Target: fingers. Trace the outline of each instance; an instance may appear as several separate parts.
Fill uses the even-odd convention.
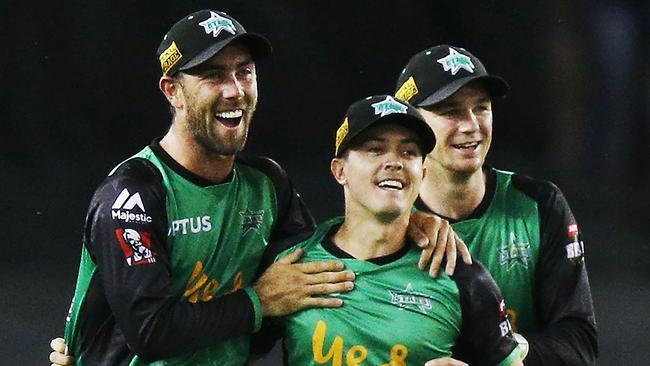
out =
[[[52,350],[57,351],[55,352],[64,353],[65,351],[65,346],[66,348],[65,340],[62,338],[58,337],[56,338],[51,340],[50,346]]]
[[[338,272],[325,272],[312,274],[308,274],[306,278],[306,283],[309,285],[323,283],[336,283],[348,281],[353,281],[355,278],[355,274],[351,271],[342,271]]]
[[[315,307],[324,308],[337,308],[343,306],[343,300],[333,297],[311,297],[305,299],[303,308],[311,308]]]
[[[308,288],[307,293],[310,295],[322,295],[333,294],[350,291],[354,288],[354,284],[350,281],[339,283],[323,283],[311,285]]]
[[[65,340],[59,337],[52,340],[50,346],[53,351],[49,354],[49,359],[52,365],[74,365],[74,358],[70,356],[65,355],[66,351],[66,347]]]
[[[61,365],[74,365],[75,361],[73,357],[64,355],[63,353],[55,351],[54,351],[50,353],[49,358],[51,364],[56,366]]]
[[[456,266],[457,252],[456,242],[454,233],[450,231],[449,235],[447,236],[446,255],[447,260],[446,265],[445,271],[447,275],[451,276],[454,272]]]
[[[471,255],[467,246],[461,238],[454,232],[455,239],[457,248],[460,253],[464,263],[469,264],[467,265],[472,264],[472,260]]]
[[[422,250],[422,252],[420,258],[418,262],[418,267],[420,270],[424,270],[429,262],[435,248],[434,246],[429,246]]]
[[[289,264],[294,263],[299,260],[302,255],[303,255],[304,251],[302,248],[299,248],[294,251],[288,254],[277,261],[278,263],[282,263]]]
[[[336,272],[344,270],[344,264],[339,261],[317,261],[315,262],[311,262],[301,263],[295,264],[295,267],[305,274],[313,274],[325,272]]]
[[[417,245],[422,248],[426,248],[429,244],[429,238],[426,232],[421,228],[423,219],[421,219],[423,214],[420,212],[415,212],[411,214],[407,231],[408,235],[411,239]]]
[[[444,256],[447,242],[447,237],[449,230],[449,226],[445,220],[446,225],[443,225],[440,229],[438,234],[438,238],[434,252],[431,262],[429,273],[430,276],[435,278],[438,274],[440,266]]]

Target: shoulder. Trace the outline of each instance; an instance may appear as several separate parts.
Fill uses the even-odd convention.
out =
[[[237,156],[236,162],[241,165],[249,167],[259,171],[263,173],[273,180],[274,182],[278,181],[282,181],[288,179],[286,171],[275,161],[269,157],[261,156],[247,155],[243,154]]]
[[[489,272],[481,262],[477,260],[473,259],[472,264],[467,264],[459,257],[456,263],[456,268],[454,273],[451,277],[456,280],[469,281],[484,282],[488,282],[493,281],[492,277]]]
[[[551,181],[531,177],[527,175],[516,173],[512,173],[511,179],[513,187],[538,202],[544,202],[559,196],[563,196],[561,190]]]
[[[324,248],[330,241],[329,236],[333,235],[343,221],[343,217],[334,217],[318,225],[315,230],[307,235],[303,234],[296,236],[296,238],[290,246],[285,246],[276,257],[276,259],[283,257],[299,248],[303,248],[306,252],[300,261],[322,260],[323,255],[329,257],[331,256],[328,251]]]
[[[153,163],[146,159],[138,157],[134,157],[127,160],[119,165],[101,182],[96,191],[92,201],[95,201],[115,198],[116,193],[132,196],[148,193],[162,193],[163,189],[162,175],[158,169]]]
[[[161,180],[162,176],[158,168],[150,161],[144,158],[138,157],[133,157],[120,164],[111,172],[107,178],[108,181],[131,180],[137,180],[150,181]]]

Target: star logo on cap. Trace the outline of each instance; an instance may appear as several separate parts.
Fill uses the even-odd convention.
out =
[[[383,101],[375,103],[371,105],[374,109],[374,113],[383,117],[383,116],[394,113],[403,113],[403,114],[407,113],[407,106],[400,103],[388,95]]]
[[[437,60],[437,62],[443,65],[444,71],[450,71],[452,75],[456,75],[456,74],[460,69],[464,69],[470,73],[473,73],[475,67],[471,61],[470,57],[469,57],[458,52],[453,48],[449,48],[449,55]]]
[[[227,32],[233,35],[236,33],[236,29],[233,23],[230,19],[223,17],[212,11],[210,11],[211,17],[198,24],[203,27],[207,35],[211,33],[213,37],[217,37],[222,30]]]

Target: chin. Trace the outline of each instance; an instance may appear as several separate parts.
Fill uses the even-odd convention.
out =
[[[401,216],[406,212],[406,208],[394,206],[392,207],[383,209],[378,211],[375,215],[381,223],[391,223],[397,219]]]

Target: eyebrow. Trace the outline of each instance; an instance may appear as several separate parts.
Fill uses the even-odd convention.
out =
[[[426,110],[432,111],[439,110],[449,108],[453,108],[458,106],[462,104],[458,101],[452,100],[445,100],[436,104],[426,107],[423,108]],[[486,103],[491,101],[490,97],[485,96],[477,99],[476,102],[481,103]]]
[[[383,138],[373,136],[369,136],[362,144],[364,144],[370,142],[385,142],[388,140]],[[411,138],[407,138],[399,140],[399,143],[403,144],[407,144],[411,143],[415,144],[419,144],[419,140]]]
[[[207,71],[212,71],[214,70],[219,71],[226,70],[230,68],[230,66],[223,64],[205,64],[197,67],[197,73],[203,73]],[[234,68],[237,69],[250,65],[255,65],[253,58],[248,58],[236,64]]]

